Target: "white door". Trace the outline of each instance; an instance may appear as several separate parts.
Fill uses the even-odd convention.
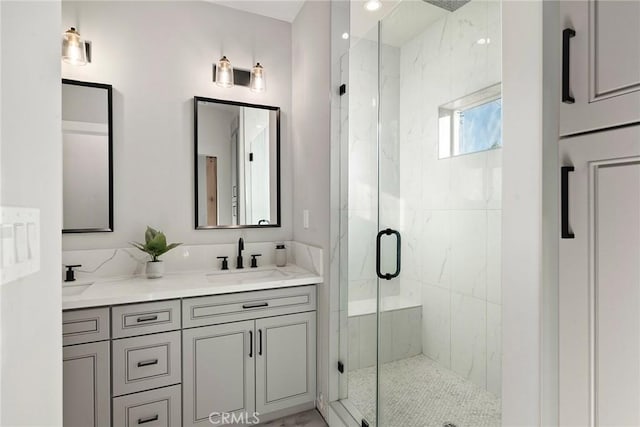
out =
[[[561,4],[561,24],[564,30],[563,34],[558,34],[558,42],[563,44],[564,53],[568,54],[567,61],[563,58],[563,73],[567,72],[563,84],[563,102],[561,106],[560,134],[565,135],[640,121],[640,0],[563,0]]]
[[[238,416],[245,416],[244,420],[251,419],[255,406],[255,340],[253,334],[254,320],[183,330],[183,427],[221,425],[226,424],[220,419],[229,419],[225,414],[234,414]]]
[[[564,195],[561,205],[568,201],[562,214],[568,214],[563,222],[565,237],[560,240],[560,288],[559,292],[560,354],[560,426],[640,426],[640,125],[560,140],[561,163],[566,166],[573,166],[576,170],[564,172],[568,193]]]
[[[63,426],[68,427],[107,427],[111,426],[110,413],[111,403],[109,341],[63,347]]]
[[[256,409],[261,415],[278,410],[307,403],[314,404],[316,392],[316,312],[308,312],[256,320],[257,344],[256,375]]]

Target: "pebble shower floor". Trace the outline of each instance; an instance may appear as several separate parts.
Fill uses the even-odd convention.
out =
[[[496,427],[501,425],[501,401],[496,396],[445,368],[423,355],[384,364],[381,371],[381,389],[382,411],[384,423],[382,427],[441,427],[447,425],[454,425],[458,427]],[[375,367],[370,367],[349,372],[349,399],[361,412],[370,425],[376,425],[375,414]]]

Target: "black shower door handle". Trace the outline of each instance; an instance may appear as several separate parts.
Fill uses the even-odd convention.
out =
[[[377,235],[376,242],[376,268],[377,276],[382,279],[390,280],[399,276],[401,269],[401,236],[399,232],[392,229],[388,228],[380,231]],[[396,235],[396,242],[397,246],[396,251],[396,271],[392,274],[388,273],[384,274],[381,271],[381,240],[384,235]]]

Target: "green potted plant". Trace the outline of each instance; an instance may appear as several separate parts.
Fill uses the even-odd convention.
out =
[[[175,243],[167,244],[167,242],[165,234],[148,226],[145,233],[145,244],[134,242],[130,242],[133,246],[150,255],[152,260],[146,263],[146,274],[148,279],[161,278],[164,273],[164,266],[163,261],[159,260],[159,257],[170,250],[182,244],[180,243]]]

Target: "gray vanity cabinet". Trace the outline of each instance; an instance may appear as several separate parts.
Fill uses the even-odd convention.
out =
[[[110,385],[110,353],[108,341],[82,344],[63,347],[63,426],[68,427],[110,427],[110,404],[111,400]]]
[[[183,418],[183,427],[211,425],[217,421],[221,413],[252,414],[255,409],[254,364],[255,352],[253,338],[254,320],[183,330],[183,395],[184,399]]]
[[[316,312],[311,312],[302,313],[256,320],[257,340],[256,375],[256,411],[262,414],[276,411],[310,402],[314,402],[316,386]]]

